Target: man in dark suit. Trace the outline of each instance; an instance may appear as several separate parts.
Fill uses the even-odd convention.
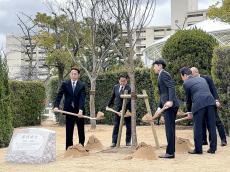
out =
[[[63,82],[58,92],[54,106],[57,110],[59,106],[61,101],[61,100],[64,94],[64,111],[72,112],[78,114],[78,116],[79,117],[66,114],[66,149],[67,151],[68,147],[73,145],[73,136],[75,122],[77,124],[79,140],[80,141],[78,142],[84,146],[85,139],[84,122],[84,118],[82,118],[83,115],[85,111],[84,105],[85,107],[85,84],[79,80],[80,73],[79,69],[75,68],[71,68],[70,76],[70,80]]]
[[[132,93],[131,92],[131,89],[129,85],[127,84],[128,78],[129,77],[125,75],[121,75],[119,78],[119,84],[115,85],[113,88],[112,95],[109,100],[108,103],[107,107],[112,107],[110,106],[114,105],[114,109],[118,112],[122,111],[122,107],[123,99],[119,96],[124,93],[124,90],[128,90],[128,94]],[[120,116],[117,114],[115,114],[114,119],[114,126],[112,136],[112,142],[111,147],[115,147],[116,146],[118,134],[120,122]],[[126,146],[131,146],[131,117],[125,117],[124,120],[125,120],[126,130]],[[131,103],[130,99],[129,99],[126,106],[126,110],[129,110],[131,113]]]
[[[217,91],[217,90],[212,79],[209,76],[205,75],[201,75],[200,76],[199,71],[196,67],[192,67],[191,69],[193,78],[194,77],[201,77],[205,79],[209,86],[210,91],[216,102],[215,114],[216,120],[216,125],[221,141],[221,146],[226,146],[227,144],[226,136],[224,126],[218,114],[217,110],[221,105],[219,101],[219,97]],[[207,139],[207,124],[205,119],[203,122],[203,145],[207,145],[208,144]]]
[[[158,87],[160,96],[160,100],[159,104],[158,109],[159,110],[164,107],[168,108],[165,111],[164,117],[166,134],[167,141],[168,145],[167,146],[166,153],[158,157],[163,158],[174,158],[175,156],[175,123],[176,115],[178,110],[179,104],[175,91],[175,84],[170,75],[167,71],[163,70],[166,66],[166,64],[164,60],[158,59],[160,60],[156,60],[153,64],[153,68],[155,73],[158,74]]]
[[[201,154],[203,153],[202,146],[202,125],[204,117],[207,121],[208,128],[210,136],[210,147],[208,151],[206,152],[213,154],[214,154],[217,148],[217,140],[215,122],[216,121],[215,116],[215,100],[212,95],[210,91],[209,87],[205,79],[200,77],[192,77],[192,73],[190,69],[191,68],[184,67],[180,69],[181,77],[184,82],[183,86],[185,90],[186,96],[187,110],[192,112],[193,114],[194,128],[194,137],[195,149],[191,151],[188,152],[191,154]]]

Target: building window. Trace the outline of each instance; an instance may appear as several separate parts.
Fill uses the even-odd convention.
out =
[[[188,18],[192,17],[196,17],[203,16],[203,13],[199,14],[193,14],[187,15]]]
[[[154,32],[163,32],[165,30],[163,29],[154,29]]]
[[[154,40],[158,40],[164,38],[162,37],[154,37]]]
[[[140,57],[144,55],[140,53],[141,54],[136,54],[137,57]]]
[[[138,30],[140,31],[136,31],[137,35],[139,33],[145,33],[147,31],[143,30]]]
[[[146,48],[146,45],[138,45],[135,47],[140,48]]]
[[[142,41],[146,40],[146,38],[138,38],[137,41]]]

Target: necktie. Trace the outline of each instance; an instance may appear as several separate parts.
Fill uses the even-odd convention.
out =
[[[75,89],[75,82],[74,80],[72,85],[73,93]]]
[[[120,89],[119,93],[120,92],[121,94],[124,89],[124,86],[121,86]]]
[[[75,86],[75,81],[72,82],[72,88],[74,94]],[[71,104],[72,106],[74,109],[74,102],[73,100]]]

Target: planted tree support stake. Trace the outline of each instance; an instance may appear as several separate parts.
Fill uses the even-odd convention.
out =
[[[148,114],[152,116],[152,115],[149,102],[148,97],[148,96],[145,90],[142,90],[142,92],[144,96],[144,101],[146,106],[147,112]],[[156,131],[154,126],[154,122],[152,121],[149,123],[151,124],[152,132],[154,137],[156,148],[159,149],[160,148],[158,139]]]
[[[122,129],[124,121],[124,117],[126,108],[127,98],[123,98],[122,111],[121,112],[120,123],[119,128],[118,137],[116,145],[116,148],[119,148],[120,146],[121,139]],[[125,97],[128,91],[126,89],[124,92],[124,95]]]

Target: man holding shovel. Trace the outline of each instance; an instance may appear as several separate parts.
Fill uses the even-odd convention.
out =
[[[216,125],[221,141],[221,146],[225,146],[227,145],[227,141],[225,131],[224,126],[219,116],[217,111],[220,107],[221,105],[219,101],[219,98],[216,87],[215,86],[213,81],[210,76],[205,75],[201,75],[200,76],[199,71],[196,67],[192,67],[191,69],[193,78],[194,77],[201,77],[205,79],[208,84],[210,91],[212,95],[215,99],[216,103],[215,113],[216,121]],[[207,138],[207,126],[206,119],[204,118],[202,126],[203,128],[203,145],[208,145]]]
[[[83,145],[84,147],[85,137],[84,124],[84,120],[83,115],[85,110],[84,105],[85,107],[85,85],[83,82],[79,81],[80,71],[79,69],[72,67],[74,68],[71,68],[70,76],[70,80],[63,82],[58,92],[54,105],[54,110],[57,110],[60,104],[61,100],[64,94],[64,111],[72,112],[78,114],[78,116],[66,115],[66,149],[67,151],[68,147],[73,145],[73,135],[75,122],[77,124],[79,140],[79,143]]]
[[[184,82],[183,84],[186,95],[186,98],[187,110],[192,112],[193,114],[194,128],[194,137],[195,149],[187,153],[194,154],[201,154],[203,153],[202,146],[202,127],[203,119],[206,118],[207,123],[210,136],[210,147],[207,152],[213,154],[214,154],[217,148],[217,140],[215,122],[216,122],[215,115],[215,107],[216,103],[214,98],[211,93],[208,85],[205,79],[201,77],[193,77],[190,68],[184,67],[180,69],[181,77]]]
[[[127,84],[128,80],[128,76],[126,75],[120,75],[119,80],[119,84],[115,85],[113,88],[112,94],[110,98],[108,103],[107,108],[112,106],[113,104],[114,106],[115,111],[120,112],[122,109],[122,105],[123,99],[119,96],[124,93],[124,90],[128,90],[128,94],[132,93],[131,92],[131,89],[129,85]],[[117,143],[118,134],[120,122],[120,116],[116,113],[115,112],[114,121],[114,126],[112,136],[112,142],[111,147],[115,147]],[[131,116],[127,117],[125,117],[126,133],[126,146],[131,146]],[[131,103],[130,99],[129,99],[125,108],[131,112]]]
[[[158,157],[161,158],[174,158],[175,156],[175,123],[176,115],[178,110],[179,104],[175,91],[175,84],[170,75],[167,71],[164,70],[166,66],[166,64],[164,60],[158,59],[160,60],[156,60],[153,64],[153,68],[155,73],[158,74],[158,87],[160,96],[160,100],[158,108],[158,112],[159,111],[163,108],[165,109],[164,122],[165,120],[165,129],[166,133],[167,143],[166,153]]]

